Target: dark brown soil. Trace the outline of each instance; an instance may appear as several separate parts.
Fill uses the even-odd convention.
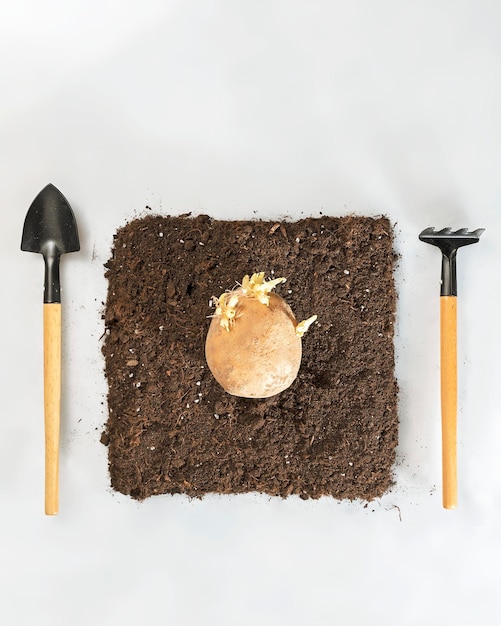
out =
[[[141,500],[157,493],[184,493],[198,498],[210,492],[227,493],[259,492],[282,496],[297,494],[303,498],[332,497],[369,500],[382,495],[391,485],[398,433],[397,386],[394,375],[393,327],[395,314],[394,261],[391,226],[387,218],[324,217],[277,224],[261,221],[212,221],[208,216],[188,217],[149,216],[131,222],[116,233],[112,258],[106,265],[109,288],[105,313],[106,333],[103,348],[109,391],[109,418],[101,441],[109,446],[109,467],[113,489]],[[268,400],[250,400],[230,396],[215,382],[204,360],[204,342],[210,319],[209,299],[235,286],[245,274],[261,271],[268,277],[286,276],[288,281],[277,288],[300,320],[316,313],[319,319],[303,338],[303,360],[298,378],[288,390]]]

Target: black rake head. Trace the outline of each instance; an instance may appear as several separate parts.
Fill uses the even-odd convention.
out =
[[[419,238],[422,241],[438,247],[442,253],[442,271],[441,296],[457,296],[456,259],[456,255],[458,248],[476,243],[485,229],[481,228],[471,231],[466,228],[462,228],[455,231],[448,227],[437,231],[433,226],[425,229],[420,233]]]
[[[481,228],[471,231],[466,228],[462,228],[454,231],[449,227],[437,231],[432,226],[423,230],[418,237],[422,241],[438,247],[446,254],[449,254],[460,247],[476,243],[478,242],[481,235],[485,229]]]

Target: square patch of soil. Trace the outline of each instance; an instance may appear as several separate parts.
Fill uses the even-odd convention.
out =
[[[108,448],[112,488],[139,500],[156,494],[183,493],[196,498],[208,493],[260,492],[285,497],[295,493],[303,498],[331,497],[369,500],[381,496],[392,484],[392,472],[398,436],[397,387],[394,372],[394,327],[396,297],[393,274],[395,259],[392,227],[387,217],[319,217],[279,223],[263,221],[217,221],[203,215],[174,217],[150,215],[133,221],[118,230],[106,273],[108,281],[103,350],[108,388],[109,417],[101,440]],[[299,375],[289,389],[269,399],[244,399],[228,395],[214,379],[205,362],[204,347],[211,314],[210,299],[234,287],[244,275],[264,271],[268,278],[286,276],[287,282],[275,288],[291,307],[299,321],[317,313],[318,318],[303,338],[303,356]]]

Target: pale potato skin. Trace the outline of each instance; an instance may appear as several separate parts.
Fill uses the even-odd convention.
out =
[[[297,322],[288,304],[277,294],[271,292],[268,306],[253,298],[242,297],[237,306],[237,313],[229,331],[224,328],[219,317],[214,317],[211,322],[207,336],[205,349],[207,363],[214,377],[228,394],[248,398],[265,398],[273,396],[288,388],[296,378],[300,367],[302,350],[301,339],[295,332]]]

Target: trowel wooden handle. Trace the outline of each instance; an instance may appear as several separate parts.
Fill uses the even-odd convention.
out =
[[[45,511],[46,515],[56,515],[58,511],[58,477],[59,455],[61,380],[61,303],[45,303],[44,308],[44,411],[45,433]]]
[[[457,504],[457,296],[440,296],[441,308],[441,357],[440,361],[441,373],[441,402],[442,424],[442,458],[443,480],[443,507],[447,509],[456,508]]]

